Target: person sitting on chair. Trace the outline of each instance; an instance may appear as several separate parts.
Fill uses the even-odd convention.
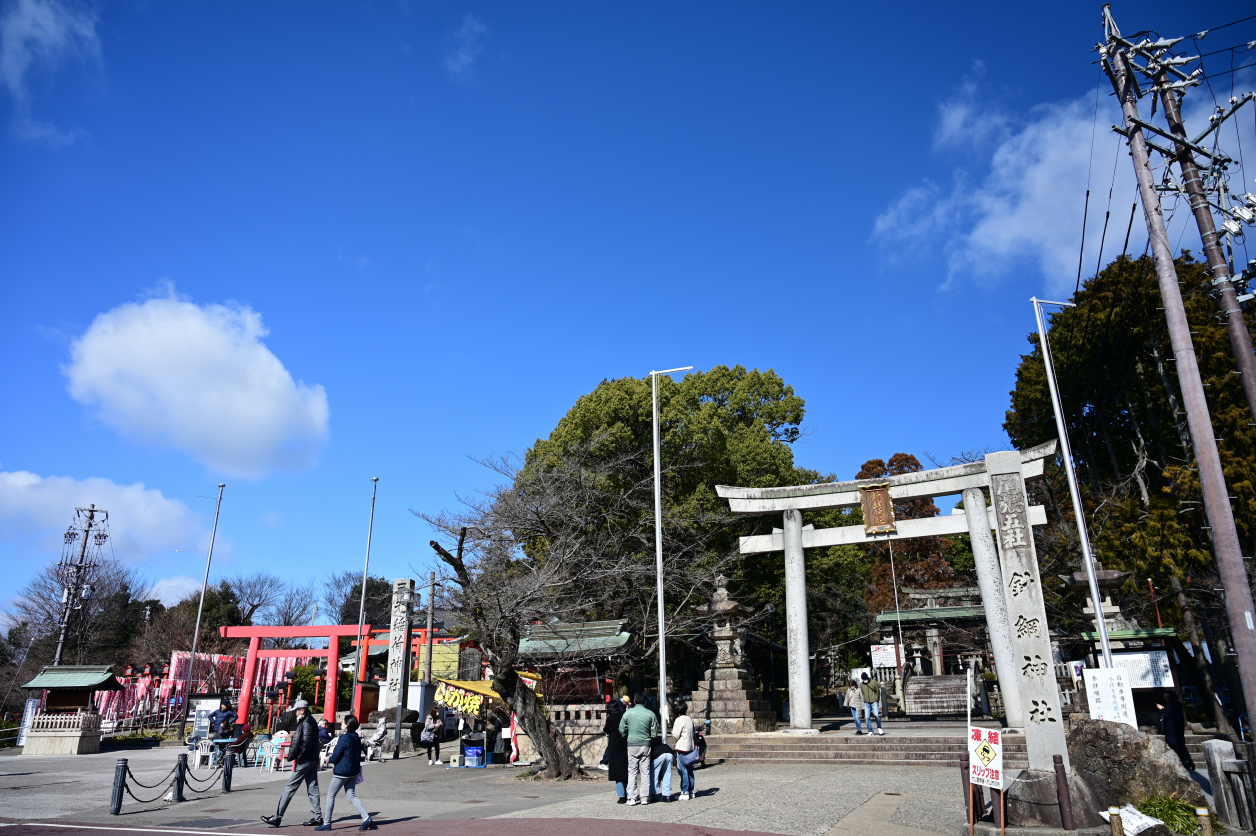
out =
[[[237,727],[237,737],[226,747],[226,751],[235,753],[241,766],[247,766],[247,753],[250,745],[254,738],[250,723],[244,722]]]

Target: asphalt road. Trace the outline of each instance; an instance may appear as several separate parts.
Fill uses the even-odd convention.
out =
[[[448,836],[452,820],[459,836],[564,836],[579,834],[650,836],[686,836],[765,833],[792,836],[924,836],[937,833],[953,834],[965,819],[958,770],[952,768],[821,765],[738,766],[719,764],[697,771],[698,796],[693,800],[631,807],[617,804],[612,786],[603,779],[550,782],[521,778],[522,770],[500,767],[479,770],[430,767],[418,757],[368,765],[358,793],[383,834]],[[115,762],[125,755],[138,782],[160,784],[173,765],[179,750],[162,749],[73,757],[0,756],[0,833],[60,835],[130,832],[274,834],[259,818],[273,813],[286,775],[237,768],[231,794],[222,794],[216,785],[185,803],[139,802],[127,797],[121,816],[109,816],[108,807]],[[309,817],[309,803],[302,791],[293,800],[279,833],[310,832],[299,824]],[[357,828],[357,814],[341,795],[337,800],[334,830]],[[134,788],[142,800],[157,797],[161,789]],[[320,787],[326,791],[331,773],[320,772]]]

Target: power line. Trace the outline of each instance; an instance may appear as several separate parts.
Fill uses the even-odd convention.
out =
[[[1237,71],[1256,66],[1256,62],[1243,65],[1231,69],[1210,74],[1200,77],[1201,80],[1205,80],[1233,73]]]
[[[1232,22],[1213,27],[1204,30],[1199,34],[1206,34],[1223,29],[1250,20],[1256,19],[1256,15],[1252,15]]]

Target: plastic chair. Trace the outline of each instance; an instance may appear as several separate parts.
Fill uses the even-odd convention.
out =
[[[254,762],[254,768],[266,771],[274,771],[275,767],[279,761],[280,749],[278,742],[272,741],[268,741],[261,744],[258,749]]]
[[[216,750],[213,743],[207,739],[197,740],[196,749],[194,753],[193,768],[200,768],[203,764],[211,768],[213,767],[216,755]]]

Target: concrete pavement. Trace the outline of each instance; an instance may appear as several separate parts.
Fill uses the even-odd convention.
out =
[[[424,759],[417,757],[368,765],[358,794],[382,829],[399,835],[448,833],[451,821],[458,820],[459,835],[498,834],[507,826],[513,836],[564,836],[577,833],[688,836],[729,831],[807,836],[925,836],[953,833],[964,818],[959,772],[954,768],[784,764],[769,766],[716,765],[697,771],[697,799],[632,807],[616,804],[612,786],[602,778],[555,783],[520,778],[522,770],[499,767],[478,770],[429,767]],[[4,833],[81,834],[157,829],[175,833],[273,833],[258,818],[273,813],[286,774],[236,769],[232,794],[222,794],[216,788],[183,804],[138,803],[128,798],[119,817],[109,816],[108,805],[114,765],[119,756],[127,756],[139,781],[156,784],[173,766],[178,750],[162,749],[73,757],[0,757],[0,836]],[[299,823],[310,816],[303,791],[293,799],[280,832],[307,832]],[[356,827],[356,814],[341,795],[337,800],[335,830]],[[159,790],[135,789],[140,798],[154,798]],[[330,781],[330,772],[323,771],[319,781],[324,792]]]

